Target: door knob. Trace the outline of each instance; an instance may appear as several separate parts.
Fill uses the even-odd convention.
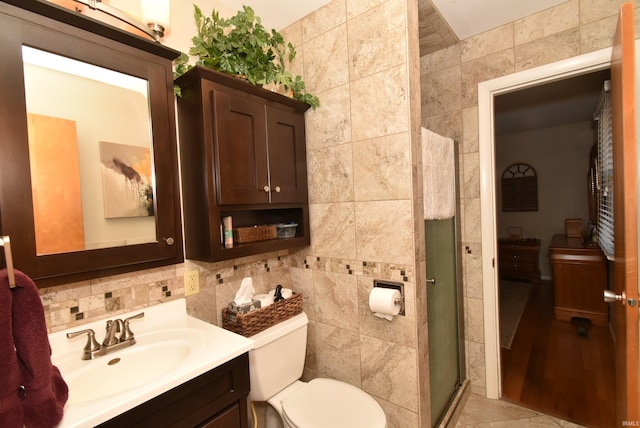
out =
[[[637,302],[635,299],[627,299],[624,291],[620,294],[615,294],[615,292],[610,290],[603,290],[604,297],[604,301],[608,303],[610,302],[614,302],[618,301],[625,305],[628,303],[630,307],[636,306]]]
[[[622,303],[625,304],[625,298],[626,296],[624,291],[620,294],[615,294],[615,292],[611,290],[604,290],[603,293],[604,301],[608,303],[617,301]]]

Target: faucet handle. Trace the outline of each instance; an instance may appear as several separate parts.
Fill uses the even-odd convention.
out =
[[[121,334],[120,341],[122,342],[128,340],[134,340],[134,335],[132,331],[129,326],[130,320],[135,319],[139,319],[144,317],[144,312],[142,312],[127,318],[124,321],[124,329],[122,333]]]
[[[100,349],[101,345],[97,341],[95,338],[95,334],[94,330],[90,329],[80,330],[81,331],[70,332],[66,334],[67,338],[70,339],[74,338],[83,334],[87,334],[87,342],[84,348],[84,354],[86,355],[96,351]]]
[[[144,312],[141,312],[137,314],[127,318],[124,319],[125,323],[129,321],[130,320],[135,319],[139,319],[144,317]]]

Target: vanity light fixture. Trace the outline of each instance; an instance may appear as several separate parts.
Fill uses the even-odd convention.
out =
[[[156,38],[156,41],[164,37],[165,29],[168,29],[170,25],[170,4],[169,0],[141,0],[141,14],[143,22],[147,24],[148,28],[152,31]]]
[[[87,6],[91,9],[103,12],[121,21],[134,27],[148,35],[158,43],[163,38],[166,30],[168,30],[170,22],[170,0],[141,0],[141,16],[142,22],[129,14],[100,0],[73,0]]]

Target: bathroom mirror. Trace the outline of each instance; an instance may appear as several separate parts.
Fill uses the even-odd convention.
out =
[[[183,262],[171,62],[180,53],[44,1],[0,1],[0,30],[3,43],[0,47],[0,157],[0,233],[11,236],[15,267],[31,276],[40,287],[169,264]]]
[[[37,255],[111,247],[156,241],[152,151],[152,136],[149,105],[148,82],[143,79],[75,60],[24,45],[22,49],[35,234]]]

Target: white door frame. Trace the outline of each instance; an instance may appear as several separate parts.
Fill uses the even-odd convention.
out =
[[[601,50],[480,83],[478,85],[478,114],[481,208],[482,248],[482,266],[485,355],[486,393],[487,398],[497,399],[501,397],[499,328],[498,319],[498,299],[497,260],[496,250],[497,244],[496,222],[495,173],[494,108],[494,96],[536,85],[608,68],[610,67],[612,47]]]

